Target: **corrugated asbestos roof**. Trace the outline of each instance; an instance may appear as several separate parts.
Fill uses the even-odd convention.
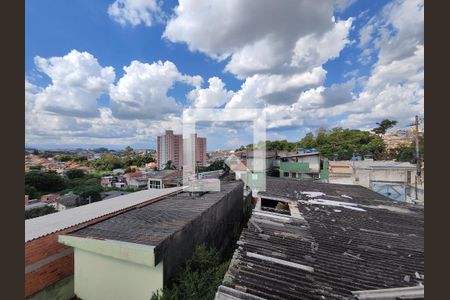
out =
[[[108,201],[101,201],[67,210],[64,210],[56,213],[50,214],[35,218],[29,219],[25,221],[25,242],[71,227],[118,211],[129,208],[153,199],[181,190],[180,186],[175,188],[146,190],[128,194],[107,200]]]
[[[268,178],[266,197],[284,197],[291,200],[299,211],[291,216],[282,215],[267,211],[253,212],[248,227],[244,229],[238,242],[238,246],[224,280],[216,295],[217,299],[355,299],[354,291],[373,290],[416,286],[424,284],[424,214],[423,207],[394,202],[363,187],[357,186],[320,183]]]

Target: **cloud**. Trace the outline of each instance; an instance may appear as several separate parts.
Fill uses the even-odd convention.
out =
[[[362,27],[359,31],[359,42],[358,47],[363,48],[367,46],[372,40],[373,39],[372,34],[373,34],[375,29],[375,25],[371,23],[366,24],[368,25]]]
[[[326,2],[314,3],[304,0],[289,0],[283,1],[283,5],[276,1],[267,1],[251,0],[245,1],[233,0],[229,1],[181,0],[176,8],[174,14],[168,22],[163,36],[173,42],[181,42],[186,43],[191,51],[200,51],[217,60],[230,59],[225,69],[231,72],[241,79],[260,73],[285,73],[304,72],[310,67],[318,67],[325,61],[336,56],[345,44],[348,28],[351,24],[351,20],[334,22],[333,17],[333,2]],[[308,66],[301,65],[299,59],[295,59],[292,65],[294,51],[300,59],[306,59],[306,51],[312,52],[312,48],[320,49],[316,59],[308,60]],[[301,43],[302,39],[307,39],[313,45]],[[296,46],[299,41],[300,45]]]
[[[43,58],[38,56],[34,60],[38,70],[51,78],[51,84],[35,94],[34,100],[36,108],[40,110],[69,116],[92,117],[98,115],[97,104],[97,100],[102,94],[107,93],[109,87],[113,82],[115,78],[115,73],[113,67],[102,67],[94,56],[87,52],[80,52],[76,50],[72,50],[67,55],[60,57]]]
[[[180,113],[182,107],[174,98],[167,95],[168,90],[172,88],[175,82],[183,82],[190,85],[199,85],[202,79],[198,76],[193,77],[181,74],[173,62],[167,61],[164,62],[160,61],[150,64],[137,61],[132,61],[130,65],[123,68],[125,73],[119,80],[116,85],[112,86],[110,90],[110,103],[113,114],[117,117],[123,119],[147,119],[160,120],[165,118],[169,114]]]
[[[345,10],[356,2],[356,0],[335,0],[335,11],[340,12],[344,12]]]
[[[416,46],[424,44],[424,4],[423,0],[405,0],[401,1],[395,1],[384,8],[383,13],[383,17],[385,21],[385,26],[381,28],[380,35],[376,42],[379,50],[378,64],[382,64],[389,63],[395,60],[401,60],[414,54],[416,50]]]
[[[199,108],[211,108],[218,107],[229,101],[233,95],[233,91],[226,90],[225,85],[219,77],[213,77],[208,80],[209,86],[204,89],[198,87],[188,93],[187,98],[193,102],[193,106]]]
[[[347,110],[350,114],[340,122],[340,125],[368,128],[373,127],[374,122],[378,122],[382,119],[387,118],[395,119],[401,124],[407,123],[416,115],[423,115],[424,95],[424,45],[423,26],[424,12],[423,1],[417,0],[409,1],[396,1],[385,6],[377,22],[378,26],[375,34],[374,43],[378,51],[377,60],[372,67],[371,73],[364,85],[362,91],[349,106]]]
[[[156,0],[115,0],[108,8],[108,15],[115,21],[124,26],[128,24],[134,27],[141,24],[141,23],[148,27],[151,27],[154,21],[158,20],[159,16],[162,12],[161,10],[160,3]]]
[[[235,94],[226,106],[229,108],[246,108],[261,107],[267,104],[279,105],[286,104],[291,104],[297,100],[301,92],[309,88],[322,84],[325,79],[326,71],[321,67],[317,67],[308,72],[290,75],[283,75],[275,74],[271,75],[265,74],[258,74],[248,78],[246,80],[242,85],[240,90]]]
[[[181,74],[173,63],[169,61],[150,64],[134,61],[124,68],[125,73],[114,86],[113,82],[115,75],[112,67],[102,67],[91,54],[74,50],[65,56],[46,59],[39,57],[35,59],[38,69],[50,77],[52,84],[42,88],[25,80],[25,103],[26,143],[37,145],[75,145],[80,144],[103,145],[124,145],[142,142],[152,142],[151,137],[161,133],[164,128],[181,128],[181,118],[171,114],[180,111],[181,107],[173,98],[167,96],[167,92],[175,82],[181,82],[198,88],[202,82],[202,77]],[[110,98],[109,107],[102,107],[97,104],[97,100],[100,95],[109,93]]]

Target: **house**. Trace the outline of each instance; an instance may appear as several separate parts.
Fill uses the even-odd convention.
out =
[[[247,150],[246,149],[245,154],[242,154],[241,159],[242,161],[246,161],[246,165],[249,169],[253,171],[256,165],[255,164],[255,159],[256,157],[260,158],[262,154],[262,152],[251,150]],[[273,166],[274,161],[275,161],[277,156],[277,152],[275,151],[265,151],[264,160],[263,171],[267,171],[271,169]]]
[[[114,183],[115,182],[117,181],[114,176],[102,176],[101,179],[100,183],[102,187],[112,187]]]
[[[144,174],[138,171],[137,171],[133,173],[129,173],[125,174],[125,178],[126,182],[129,187],[136,188],[145,187],[148,183],[147,176]]]
[[[58,194],[45,194],[47,195],[42,195],[41,198],[41,202],[48,202],[53,201],[59,198],[61,196]]]
[[[79,201],[79,196],[72,193],[70,193],[65,195],[64,195],[59,198],[55,201],[56,206],[55,208],[59,211],[60,211],[77,207],[78,199]]]
[[[150,172],[147,176],[148,180],[147,182],[148,186],[148,189],[158,189],[179,186],[182,184],[182,172],[178,170],[161,170],[159,171],[154,171]]]
[[[125,188],[126,186],[126,182],[115,182],[113,183],[114,187],[119,188]]]
[[[393,201],[362,186],[337,184],[268,177],[266,191],[258,194],[261,209],[254,209],[247,228],[243,228],[238,244],[223,281],[217,291],[215,299],[393,299],[424,299],[424,210],[422,206]]]
[[[411,201],[424,202],[424,196],[423,175],[418,182],[418,199],[415,199],[416,165],[407,162],[385,161],[362,160],[360,161],[330,161],[329,166],[329,183],[354,184],[364,186],[382,194],[394,200],[413,202]]]
[[[166,286],[177,270],[192,254],[196,246],[203,244],[220,249],[228,242],[237,231],[242,220],[242,212],[247,201],[243,201],[243,183],[239,181],[222,182],[222,190],[218,192],[211,192],[194,197],[185,191],[127,211],[106,220],[85,227],[79,230],[59,236],[59,242],[67,246],[73,247],[75,267],[74,278],[75,295],[79,298],[92,300],[105,299],[120,299],[147,300],[151,298],[152,294]],[[164,189],[146,191],[164,191]]]
[[[328,159],[322,158],[319,152],[301,152],[303,153],[290,154],[280,157],[279,172],[279,177],[284,178],[291,178],[301,180],[320,180],[326,182],[328,181]]]

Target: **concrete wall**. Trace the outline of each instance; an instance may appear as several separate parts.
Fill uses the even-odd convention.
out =
[[[338,176],[334,175],[329,177],[329,183],[340,184],[355,184],[354,182],[354,178],[351,176]]]
[[[316,155],[312,155],[314,156],[309,156],[299,157],[298,160],[300,162],[307,163],[309,164],[310,172],[319,172],[320,170],[320,156]]]
[[[195,247],[202,244],[222,250],[227,246],[233,235],[237,233],[243,220],[243,215],[244,209],[251,200],[250,195],[244,198],[243,193],[243,183],[241,181],[237,186],[226,195],[216,195],[222,197],[221,201],[217,202],[206,211],[199,217],[184,227],[181,231],[177,232],[155,249],[155,253],[156,261],[164,260],[164,283],[166,284],[172,278],[176,271],[193,253]],[[215,194],[210,194],[209,198]]]
[[[163,262],[154,267],[147,266],[100,254],[75,248],[75,292],[77,296],[82,299],[97,300],[120,300],[124,299],[143,300],[148,300],[151,298],[153,291],[163,288]],[[113,288],[120,285],[119,289]]]

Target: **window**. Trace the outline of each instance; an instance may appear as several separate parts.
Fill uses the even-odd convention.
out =
[[[292,179],[293,178],[297,178],[297,173],[293,172],[291,174]]]
[[[289,177],[289,172],[283,172],[283,176],[285,177]]]
[[[159,189],[161,188],[160,181],[158,180],[150,180],[149,187],[149,188],[154,189]]]

